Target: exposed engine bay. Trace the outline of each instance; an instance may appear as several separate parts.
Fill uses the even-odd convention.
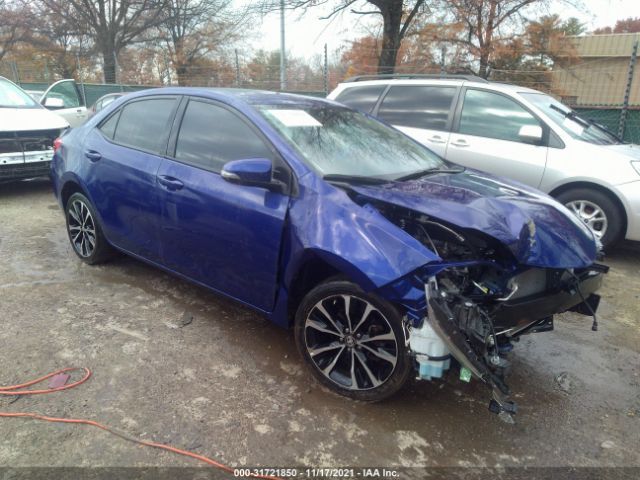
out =
[[[424,286],[424,311],[408,312],[408,326],[410,347],[415,359],[418,378],[429,380],[442,377],[454,358],[460,366],[461,379],[468,381],[472,375],[485,383],[492,393],[489,409],[494,413],[510,415],[516,412],[516,405],[508,399],[510,392],[504,376],[509,366],[508,355],[521,335],[553,330],[553,315],[570,310],[593,317],[592,329],[597,330],[596,312],[600,298],[595,293],[609,267],[595,263],[586,268],[544,268],[519,264],[509,247],[478,231],[464,230],[435,218],[394,205],[377,202],[371,206],[440,257],[443,262],[428,265],[416,274]],[[536,228],[526,224],[524,230]]]

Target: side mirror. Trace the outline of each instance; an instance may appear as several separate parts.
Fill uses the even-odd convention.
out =
[[[221,174],[222,178],[231,183],[250,186],[264,187],[271,190],[276,186],[280,189],[280,183],[272,181],[272,160],[264,158],[252,158],[248,159],[244,159],[227,162],[223,167]]]
[[[59,109],[64,108],[64,103],[63,99],[59,98],[51,97],[47,97],[45,100],[44,105],[46,108],[53,109]]]
[[[525,125],[520,128],[519,133],[519,137],[526,142],[538,144],[542,140],[543,132],[542,128],[538,125]]]

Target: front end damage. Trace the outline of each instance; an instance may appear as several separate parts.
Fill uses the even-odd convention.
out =
[[[19,131],[0,132],[0,182],[48,175],[50,170],[51,158],[53,154],[53,142],[61,133],[61,129],[47,129],[49,130]]]
[[[381,295],[401,305],[406,312],[407,335],[418,378],[428,380],[442,377],[454,359],[460,367],[460,378],[468,381],[471,375],[484,383],[492,394],[489,407],[492,412],[509,416],[517,411],[504,377],[509,366],[508,355],[522,335],[553,330],[553,315],[567,311],[574,311],[594,318],[593,329],[597,329],[595,316],[599,301],[598,291],[608,267],[595,263],[576,267],[528,265],[517,259],[525,244],[534,242],[532,221],[524,224],[520,242],[509,246],[477,230],[465,229],[430,215],[379,202],[370,204],[383,215],[440,257],[441,261],[430,263],[379,289]]]

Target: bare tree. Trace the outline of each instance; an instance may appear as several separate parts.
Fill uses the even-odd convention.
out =
[[[463,35],[448,40],[465,44],[469,49],[471,54],[478,60],[478,75],[484,78],[488,77],[491,56],[501,42],[514,38],[513,30],[505,32],[518,19],[526,8],[548,3],[548,0],[444,0],[444,5],[453,17],[453,21],[461,24]]]
[[[104,82],[113,84],[116,80],[117,55],[129,45],[149,39],[145,35],[163,21],[162,10],[167,4],[168,0],[38,0],[42,6],[57,15],[71,15],[71,19],[79,26],[85,28],[92,39],[96,50],[102,55]]]
[[[28,26],[29,33],[25,42],[36,48],[47,60],[47,64],[52,68],[54,73],[64,78],[73,78],[77,73],[79,55],[88,53],[89,41],[86,35],[86,29],[73,20],[73,8],[69,2],[62,7],[67,11],[65,15],[61,16],[46,9],[37,9],[29,6],[30,15],[25,22]]]
[[[12,2],[5,0],[0,0],[0,61],[25,37],[27,30],[24,24],[23,9]]]
[[[285,0],[286,9],[307,9],[311,7],[331,5],[331,11],[322,19],[327,19],[346,11],[361,15],[379,15],[383,19],[381,48],[378,60],[378,73],[393,73],[395,69],[398,53],[402,42],[419,13],[428,11],[426,0]],[[280,3],[267,0],[260,5],[262,10],[272,11],[279,8]]]
[[[382,16],[383,20],[382,42],[380,55],[378,65],[378,73],[392,73],[394,72],[398,54],[402,42],[416,16],[425,3],[424,0],[407,1],[403,0],[368,0],[368,3],[375,7],[375,10],[364,11],[356,10],[351,10],[355,13],[364,14],[378,14]]]
[[[187,85],[197,64],[207,56],[229,44],[239,36],[238,27],[247,17],[231,9],[230,1],[222,0],[167,0],[162,15],[162,21],[159,27],[161,38],[166,42],[180,85]]]

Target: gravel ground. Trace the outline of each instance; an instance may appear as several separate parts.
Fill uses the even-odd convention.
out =
[[[488,413],[486,390],[476,382],[464,384],[451,377],[439,382],[415,382],[390,401],[373,405],[358,403],[333,395],[314,382],[297,355],[291,333],[283,331],[251,311],[123,255],[102,266],[88,267],[76,259],[66,237],[63,217],[46,180],[0,185],[0,385],[15,384],[67,366],[87,366],[95,373],[89,382],[75,389],[46,396],[0,398],[0,411],[19,411],[97,420],[135,436],[190,449],[235,466],[372,467],[491,467],[500,474],[502,467],[640,467],[640,247],[628,243],[613,251],[605,261],[612,267],[601,293],[600,332],[591,332],[591,319],[570,313],[556,317],[556,331],[529,336],[516,345],[509,383],[521,408],[513,426]],[[19,467],[197,467],[197,462],[158,450],[142,448],[90,427],[52,424],[21,419],[1,419],[0,424],[0,466],[19,473]],[[411,477],[421,470],[406,470],[401,473]]]

